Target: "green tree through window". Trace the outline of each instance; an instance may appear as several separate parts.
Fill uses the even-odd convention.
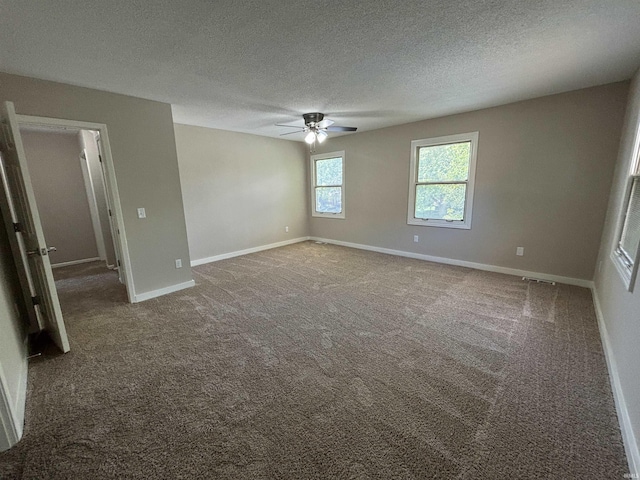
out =
[[[333,152],[328,154],[316,155],[311,156],[311,165],[313,170],[312,201],[313,209],[312,214],[315,216],[325,216],[331,218],[344,218],[344,152]]]
[[[342,209],[341,187],[342,183],[342,158],[335,158],[316,160],[316,211],[322,213],[340,213]]]
[[[471,142],[462,142],[452,144],[418,147],[417,175],[414,217],[420,219],[455,220],[460,221],[464,220],[465,201],[469,171],[469,165]]]
[[[476,161],[479,132],[470,132],[411,141],[410,181],[408,200],[407,223],[413,225],[462,229],[470,229],[472,217]]]

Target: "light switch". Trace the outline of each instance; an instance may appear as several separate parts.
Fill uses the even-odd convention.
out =
[[[140,218],[141,219],[146,218],[146,213],[145,208],[137,208],[138,218]]]

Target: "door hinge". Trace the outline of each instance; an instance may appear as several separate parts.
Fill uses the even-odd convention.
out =
[[[103,159],[102,161],[102,157],[99,153],[98,158],[99,156],[99,162],[102,163]]]
[[[111,209],[108,209],[108,213],[110,217],[112,216],[112,212]]]
[[[41,305],[40,304],[40,297],[38,296],[32,296],[32,300],[33,306]]]
[[[14,222],[13,224],[14,232],[19,233],[17,232],[22,232],[23,230],[22,224],[18,222]]]
[[[120,260],[117,260],[117,263],[120,268],[121,264]]]

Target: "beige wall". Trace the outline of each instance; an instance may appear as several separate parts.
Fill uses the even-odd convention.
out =
[[[610,257],[617,242],[617,225],[623,204],[626,183],[630,170],[636,133],[640,124],[640,71],[632,80],[623,130],[603,236],[598,264],[601,265],[595,277],[595,294],[598,300],[610,347],[610,352],[616,364],[620,384],[628,412],[633,434],[640,442],[640,375],[638,371],[640,364],[640,279],[636,280],[634,293],[628,292]],[[635,450],[635,458],[640,461],[640,452]]]
[[[33,115],[107,124],[122,208],[136,294],[140,294],[190,281],[189,257],[171,111],[170,105],[101,91],[0,73],[0,101],[13,101],[18,114]],[[137,207],[146,207],[147,219],[137,219]],[[178,258],[182,258],[184,267],[176,270],[174,261]]]
[[[61,263],[98,257],[98,253],[81,165],[80,153],[81,149],[76,132],[53,131],[49,132],[39,131],[28,131],[21,129],[22,139],[45,238],[48,246],[55,246],[58,250],[49,254],[52,264]]]
[[[592,279],[600,240],[622,121],[628,84],[623,82],[467,113],[330,139],[317,153],[346,150],[346,220],[311,218],[310,223],[313,236],[440,257],[580,279]],[[472,230],[464,230],[406,225],[411,140],[478,131],[479,139]],[[515,256],[516,246],[525,246],[525,256]],[[413,242],[413,235],[419,235],[419,244]]]
[[[305,149],[300,143],[233,132],[175,124],[175,133],[190,251],[194,260],[297,238],[308,235],[306,173]],[[289,226],[289,232],[285,233],[285,226]]]

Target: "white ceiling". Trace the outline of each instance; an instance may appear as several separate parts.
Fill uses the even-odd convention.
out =
[[[340,125],[356,126],[362,131],[491,106],[630,78],[640,64],[640,0],[375,0],[367,1],[295,0],[192,0],[50,1],[0,0],[0,70],[172,103],[175,122],[277,137],[289,129],[273,126],[277,123],[302,123],[300,114],[319,110]],[[302,135],[291,135],[284,138],[301,141]]]

